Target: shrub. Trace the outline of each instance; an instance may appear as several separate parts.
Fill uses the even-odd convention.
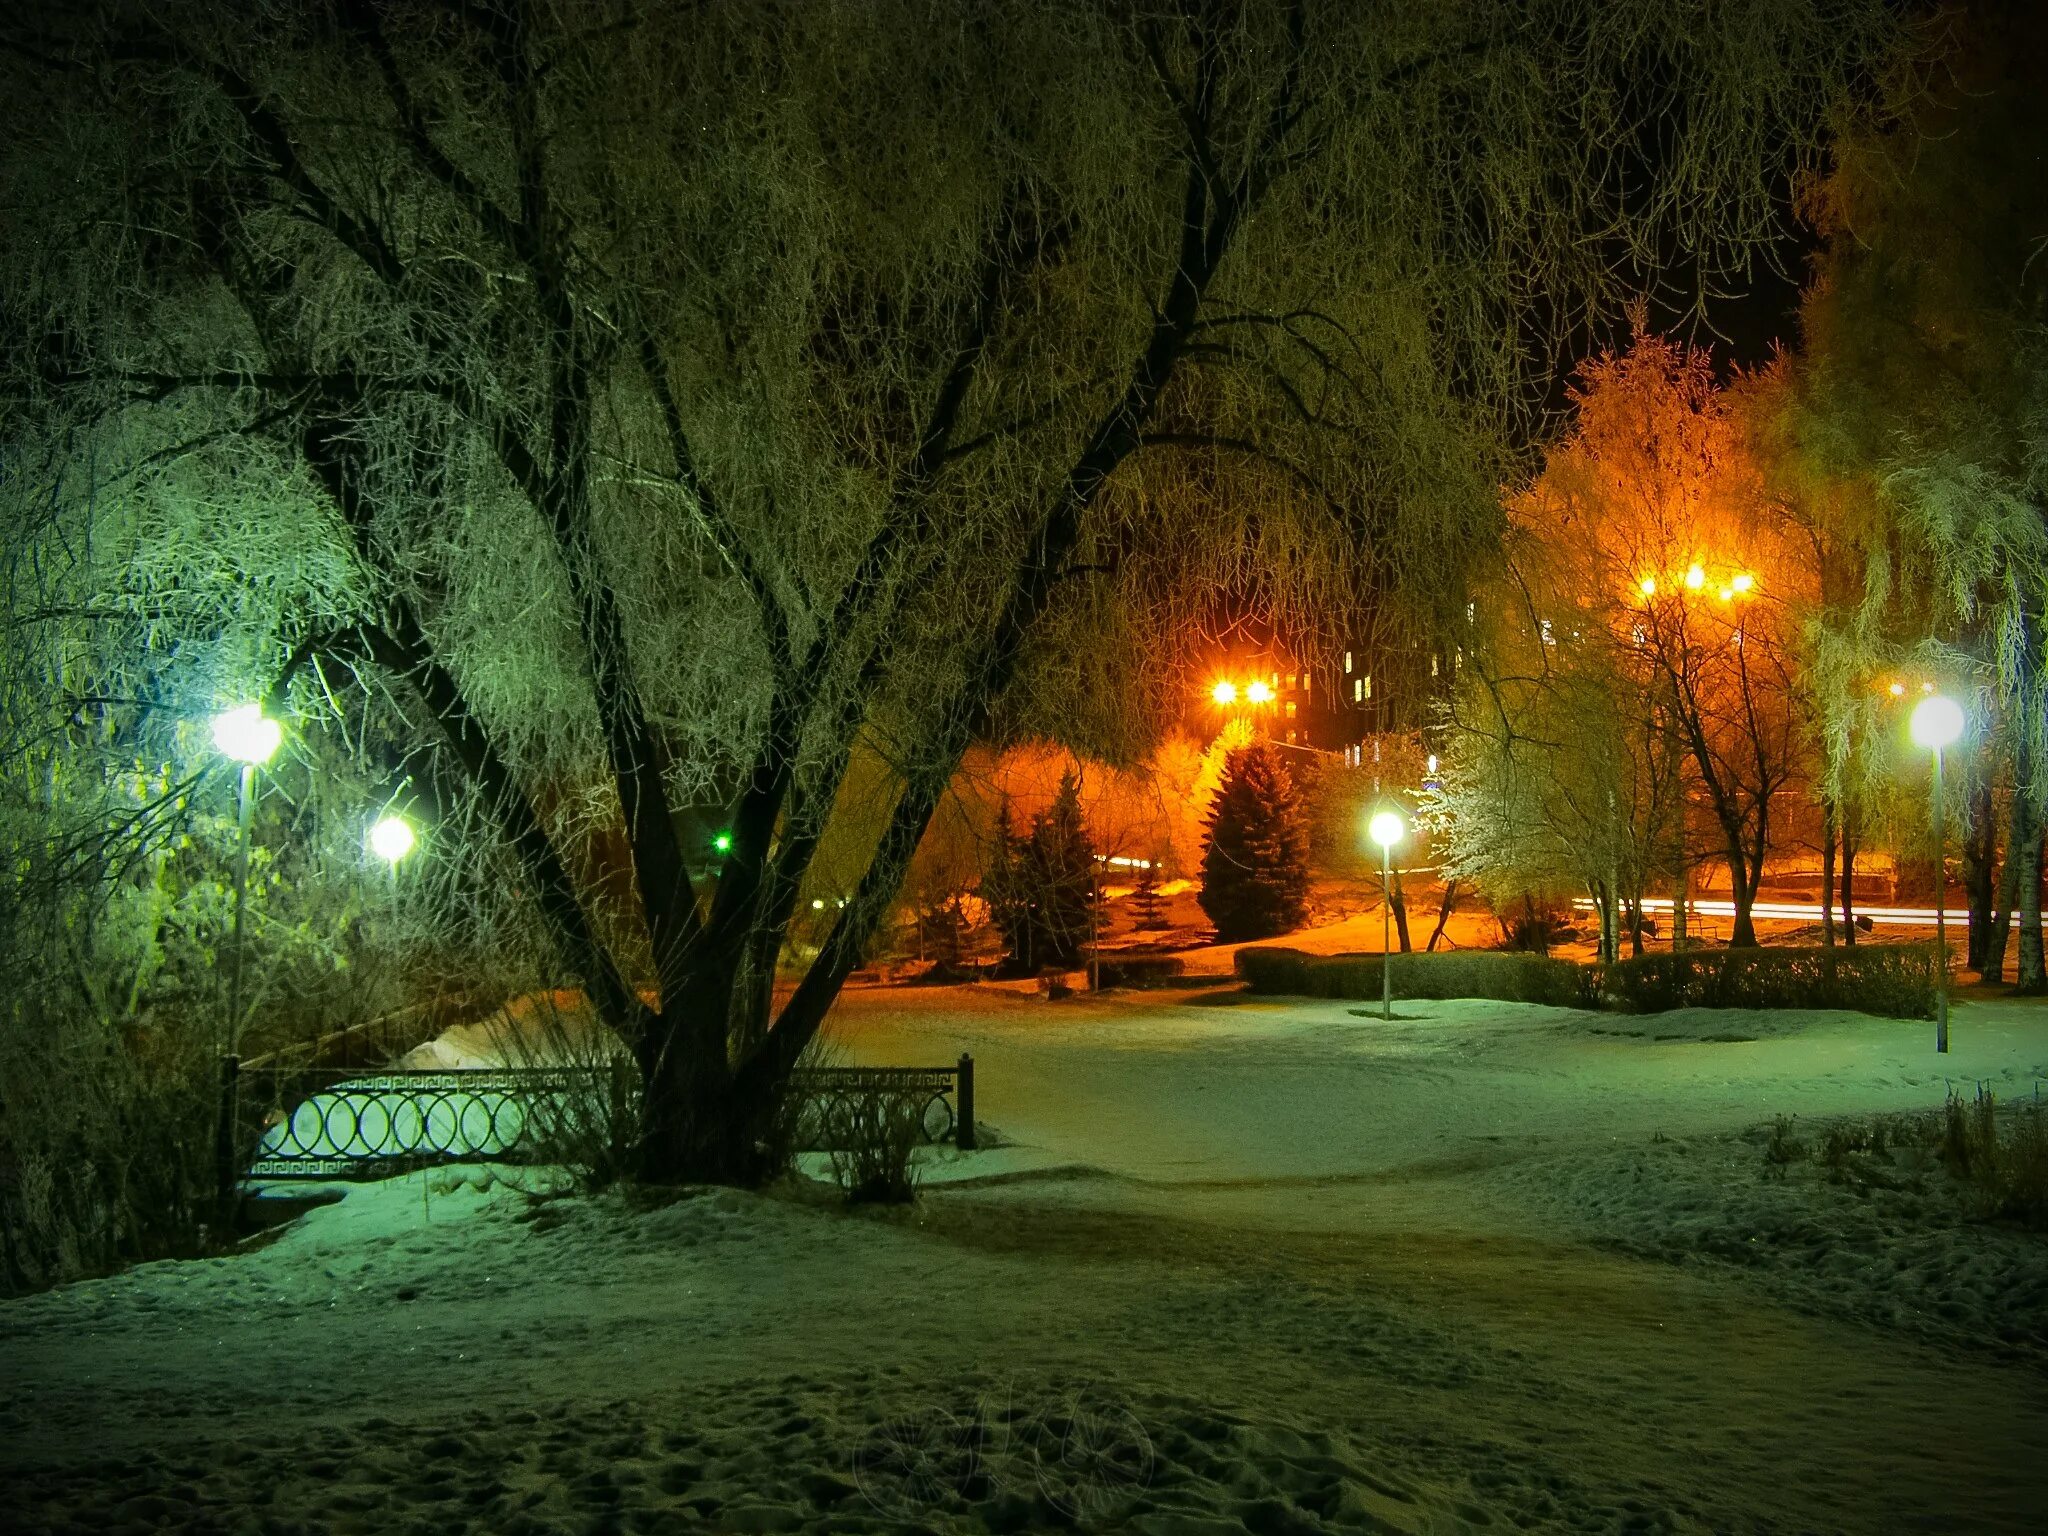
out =
[[[1209,820],[1210,833],[1202,862],[1199,904],[1223,942],[1270,937],[1299,927],[1306,913],[1309,880],[1307,824],[1288,771],[1273,748],[1257,744],[1230,752]]]
[[[925,1100],[917,1094],[852,1093],[834,1099],[825,1115],[829,1123],[821,1127],[821,1138],[828,1149],[834,1176],[850,1203],[910,1203],[917,1191],[912,1155],[925,1138],[924,1120]]]
[[[1599,989],[1605,1005],[1626,1012],[1648,1013],[1683,1007],[1782,1009],[1850,1009],[1887,1017],[1925,1018],[1933,1014],[1937,961],[1930,945],[1864,945],[1847,947],[1692,950],[1641,956],[1599,968]]]
[[[1169,985],[1183,974],[1184,964],[1178,957],[1167,955],[1129,954],[1101,956],[1097,962],[1097,978],[1099,986],[1139,988]]]
[[[1571,962],[1534,955],[1493,951],[1393,954],[1392,988],[1398,997],[1431,999],[1480,998],[1575,1007],[1596,1006],[1592,971]],[[1382,993],[1382,955],[1360,954],[1320,957],[1289,949],[1260,947],[1238,950],[1235,969],[1254,992],[1362,1000],[1378,998]]]

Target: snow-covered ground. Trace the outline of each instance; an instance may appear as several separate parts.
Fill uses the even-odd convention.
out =
[[[937,1065],[974,1052],[980,1115],[1004,1143],[981,1154],[934,1153],[915,1209],[848,1213],[819,1187],[659,1200],[548,1195],[543,1171],[474,1169],[414,1175],[359,1189],[236,1259],[156,1265],[0,1306],[0,1462],[10,1519],[24,1529],[417,1532],[1095,1530],[1145,1533],[2035,1530],[2048,1493],[2048,1241],[1977,1221],[1937,1167],[1893,1190],[1767,1164],[1758,1128],[1783,1115],[1807,1138],[1834,1117],[1932,1110],[1950,1083],[2025,1098],[2048,1073],[2048,1010],[1982,1001],[1957,1008],[1954,1054],[1935,1056],[1930,1024],[1831,1014],[1677,1013],[1637,1020],[1497,1003],[1399,1003],[1391,1025],[1339,1003],[1249,999],[1227,991],[1043,999],[987,987],[849,992],[831,1027],[845,1061]]]

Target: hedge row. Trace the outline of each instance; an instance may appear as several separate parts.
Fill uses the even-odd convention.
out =
[[[1485,998],[1576,1007],[1597,1007],[1592,971],[1568,961],[1531,954],[1496,951],[1393,954],[1392,987],[1400,997],[1433,999]],[[1249,982],[1252,991],[1348,999],[1376,999],[1382,995],[1382,956],[1374,953],[1316,957],[1290,948],[1240,948],[1235,963],[1237,974]]]
[[[1863,944],[1855,946],[1708,950],[1693,950],[1645,955],[1600,968],[1604,1004],[1621,1012],[1650,1013],[1685,1007],[1779,1009],[1849,1009],[1887,1017],[1928,1018],[1934,1013],[1937,972],[1936,949],[1929,944]]]
[[[1845,1009],[1892,1017],[1929,1018],[1934,1006],[1936,959],[1932,945],[1862,945],[1851,947],[1694,950],[1648,955],[1605,966],[1588,966],[1542,956],[1495,951],[1394,954],[1392,984],[1398,996],[1427,999],[1482,998],[1647,1014],[1679,1007]],[[1381,955],[1318,956],[1278,946],[1239,949],[1235,969],[1255,993],[1366,1000],[1381,996]]]

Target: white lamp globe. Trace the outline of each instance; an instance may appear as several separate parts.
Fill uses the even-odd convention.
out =
[[[1951,699],[1938,694],[1925,697],[1915,708],[1910,719],[1911,738],[1918,746],[1938,751],[1953,743],[1962,733],[1965,721],[1961,707]]]
[[[1373,815],[1368,826],[1368,836],[1383,849],[1390,849],[1405,837],[1406,825],[1400,814],[1391,810],[1383,810]]]
[[[416,843],[416,836],[410,824],[402,817],[390,815],[378,820],[370,830],[367,841],[371,851],[386,862],[394,865],[408,855]]]
[[[281,742],[281,725],[263,715],[261,705],[252,703],[216,715],[211,723],[215,745],[225,755],[244,764],[258,765],[268,761]]]

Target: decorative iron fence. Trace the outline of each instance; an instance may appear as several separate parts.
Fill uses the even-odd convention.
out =
[[[452,1163],[553,1161],[570,1145],[627,1135],[637,1114],[641,1088],[631,1063],[621,1058],[608,1066],[414,1071],[244,1064],[230,1056],[221,1062],[221,1098],[216,1149],[219,1186],[225,1199],[246,1179],[373,1179],[415,1167]],[[805,1100],[798,1117],[798,1144],[802,1150],[829,1150],[833,1127],[849,1123],[845,1111],[860,1101],[888,1100],[914,1107],[928,1142],[951,1140],[964,1151],[974,1148],[974,1061],[964,1054],[955,1066],[932,1068],[835,1068],[798,1071],[791,1088]]]
[[[797,1119],[797,1145],[802,1151],[846,1150],[831,1144],[858,1118],[850,1112],[862,1104],[886,1101],[916,1115],[927,1144],[952,1140],[960,1150],[974,1150],[974,1062],[964,1053],[954,1066],[927,1068],[821,1068],[800,1070],[792,1076],[792,1087],[805,1101]]]

